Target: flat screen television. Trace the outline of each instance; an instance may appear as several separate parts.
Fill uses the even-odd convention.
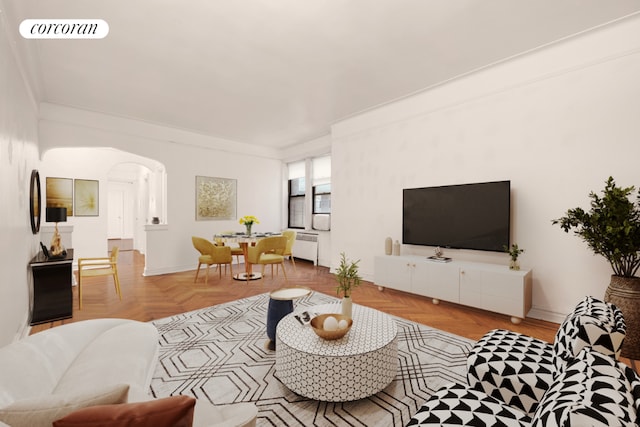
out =
[[[491,182],[443,186],[403,189],[403,244],[435,246],[447,248],[467,249],[502,252],[510,242],[510,181]]]

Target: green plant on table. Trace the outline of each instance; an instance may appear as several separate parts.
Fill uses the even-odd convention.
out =
[[[515,262],[518,258],[520,254],[524,253],[524,249],[520,249],[517,244],[512,244],[511,247],[504,246],[504,251],[510,255],[511,260]]]
[[[335,274],[338,284],[336,288],[337,295],[341,294],[345,297],[350,297],[352,290],[361,284],[362,278],[359,274],[358,269],[358,264],[361,260],[353,261],[348,261],[344,252],[341,252],[341,262]]]

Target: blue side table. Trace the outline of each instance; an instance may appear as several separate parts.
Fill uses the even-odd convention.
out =
[[[270,294],[270,298],[268,307],[266,328],[269,341],[267,344],[267,348],[271,350],[275,350],[276,340],[276,329],[280,320],[288,314],[293,312],[293,300],[308,295],[312,292],[311,289],[304,287],[285,287],[272,291]]]

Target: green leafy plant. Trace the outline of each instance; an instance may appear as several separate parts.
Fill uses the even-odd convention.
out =
[[[336,288],[336,291],[339,296],[342,293],[344,297],[350,297],[352,290],[361,284],[362,279],[359,275],[358,270],[358,264],[360,260],[348,262],[348,261],[344,252],[341,252],[341,262],[335,274],[338,284]]]
[[[634,277],[640,265],[640,191],[635,202],[629,199],[635,190],[634,186],[622,188],[617,186],[613,178],[609,176],[602,197],[593,192],[589,193],[591,209],[587,212],[581,208],[569,209],[565,216],[552,221],[553,225],[558,224],[566,233],[571,230],[585,241],[595,254],[605,257],[610,264],[615,275],[625,277]]]
[[[512,244],[511,247],[504,246],[504,251],[509,254],[512,261],[517,261],[519,255],[523,253],[525,249],[520,249],[517,244]]]

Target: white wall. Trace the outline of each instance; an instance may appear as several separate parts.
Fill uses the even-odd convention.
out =
[[[361,271],[367,278],[373,279],[373,257],[383,253],[386,236],[402,241],[402,188],[502,180],[512,180],[512,241],[526,250],[521,259],[523,267],[533,269],[534,284],[532,316],[557,321],[585,294],[603,297],[611,272],[605,260],[594,256],[580,239],[551,224],[551,220],[562,216],[568,208],[579,206],[588,208],[588,191],[602,189],[608,176],[612,175],[620,185],[640,185],[640,21],[638,17],[499,65],[335,124],[332,129],[332,157],[333,165],[332,266],[337,266],[340,252],[345,251],[349,257],[362,259]],[[507,264],[507,254],[457,250],[447,250],[445,255],[461,259]],[[431,255],[433,247],[403,246],[402,253]]]
[[[0,347],[27,333],[29,306],[29,290],[31,278],[27,263],[38,251],[38,238],[32,234],[29,217],[29,194],[31,171],[38,168],[37,109],[29,90],[22,77],[12,49],[13,42],[0,1],[0,175],[0,197],[1,201],[0,216],[0,269],[2,276],[0,283]]]
[[[195,221],[195,180],[197,175],[237,179],[237,216],[256,215],[261,223],[254,227],[255,231],[281,230],[282,181],[281,162],[258,149],[256,155],[233,153],[218,149],[203,148],[198,143],[202,136],[125,119],[50,105],[43,105],[40,126],[41,149],[44,153],[43,168],[49,176],[57,176],[100,180],[100,218],[72,218],[75,227],[73,239],[76,258],[84,256],[99,256],[107,252],[106,187],[107,172],[117,163],[134,161],[130,157],[144,156],[165,165],[167,176],[167,216],[163,220],[166,224],[159,228],[146,243],[146,274],[150,275],[195,269],[197,265],[197,253],[192,246],[191,236],[212,237],[214,233],[226,230],[241,230],[237,220],[213,221]],[[114,147],[102,151],[83,147]],[[53,147],[76,147],[63,149]]]
[[[65,225],[73,226],[73,233],[72,237],[75,261],[81,257],[98,257],[107,255],[108,251],[107,239],[108,235],[108,205],[109,177],[112,170],[115,166],[125,163],[135,163],[143,165],[152,170],[158,167],[158,162],[112,148],[67,148],[49,149],[43,152],[40,170],[43,187],[43,205],[46,205],[46,177],[57,177],[75,179],[90,179],[99,181],[99,216],[95,217],[83,216],[68,216]],[[43,241],[44,245],[48,245],[49,241]]]

